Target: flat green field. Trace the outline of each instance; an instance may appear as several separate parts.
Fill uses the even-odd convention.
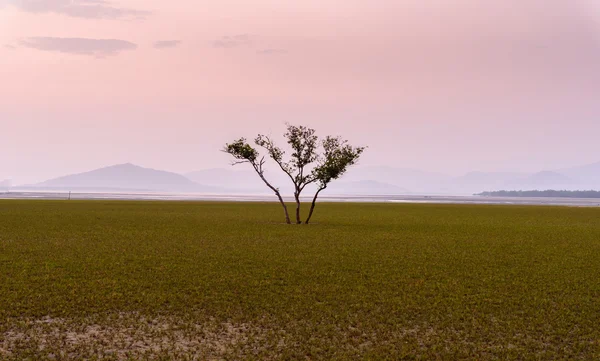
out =
[[[140,202],[112,201],[0,201],[0,360],[68,360],[72,359],[133,360],[277,359],[300,360],[338,359],[475,360],[589,360],[600,359],[600,208],[373,204],[319,204],[312,226],[282,225],[282,213],[277,203]]]

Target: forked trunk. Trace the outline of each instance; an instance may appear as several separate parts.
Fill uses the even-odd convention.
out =
[[[310,210],[307,218],[305,222],[305,224],[309,224],[311,218],[313,214],[316,204],[317,199],[320,192],[326,188],[327,187],[322,187],[324,188],[319,188],[317,192],[316,192],[312,202]]]

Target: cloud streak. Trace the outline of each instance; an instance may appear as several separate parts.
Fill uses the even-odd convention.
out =
[[[113,6],[112,3],[104,0],[9,0],[9,3],[15,6],[22,11],[37,14],[55,13],[77,18],[96,19],[138,19],[145,18],[150,12]]]
[[[177,40],[168,40],[166,41],[157,41],[153,44],[154,48],[158,49],[162,49],[173,48],[179,46],[181,43],[181,41]]]
[[[213,42],[213,48],[233,48],[251,45],[252,41],[251,37],[247,34],[239,34],[241,35],[228,36],[224,36],[218,39]]]
[[[109,56],[114,56],[124,51],[137,49],[137,45],[128,41],[115,39],[99,39],[77,38],[38,37],[32,37],[20,41],[21,46],[42,51],[57,52],[70,54],[94,56],[98,58],[103,58]]]

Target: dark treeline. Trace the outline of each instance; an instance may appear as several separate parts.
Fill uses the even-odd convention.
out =
[[[523,190],[516,191],[512,191],[500,190],[502,191],[484,192],[474,195],[483,196],[508,197],[552,197],[559,198],[557,197],[568,198],[600,198],[600,191],[589,190],[579,191],[555,190],[535,190],[521,191]]]

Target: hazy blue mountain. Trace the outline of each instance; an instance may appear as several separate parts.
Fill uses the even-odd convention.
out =
[[[216,168],[196,171],[184,174],[189,179],[197,183],[209,186],[225,188],[229,191],[236,192],[261,193],[270,192],[270,191],[252,168],[240,165],[228,169],[220,168]],[[267,174],[268,179],[275,178]],[[277,179],[273,179],[274,184]]]
[[[386,166],[359,166],[349,170],[347,174],[341,180],[350,182],[367,181],[374,181],[393,185],[402,188],[405,192],[409,191],[414,193],[423,192],[436,192],[443,188],[445,184],[452,178],[442,173],[430,172],[407,168],[397,168]]]
[[[596,162],[596,163],[575,167],[563,169],[557,171],[573,179],[582,185],[586,189],[600,189],[600,162]]]
[[[573,189],[579,186],[577,182],[571,178],[563,174],[552,171],[543,171],[528,176],[515,179],[508,182],[502,189],[519,190],[535,190],[558,189]]]
[[[83,173],[69,175],[53,179],[34,185],[35,188],[51,189],[82,190],[80,189],[94,190],[137,190],[160,191],[189,192],[213,192],[219,190],[215,187],[210,187],[201,185],[194,182],[182,175],[170,172],[141,167],[133,164],[127,163],[102,168]]]
[[[492,189],[503,189],[508,184],[518,179],[527,177],[528,174],[512,172],[470,172],[462,176],[454,178],[446,184],[446,188],[456,193],[462,193],[471,194],[476,192],[480,192]]]
[[[271,194],[272,192],[265,184],[251,167],[247,165],[239,165],[229,168],[216,168],[197,171],[186,173],[185,176],[193,181],[204,185],[224,188],[229,192],[255,194]],[[265,177],[274,187],[279,188],[282,193],[293,193],[293,186],[289,177],[282,172],[277,170],[273,167],[270,167],[265,170]]]
[[[1,181],[0,182],[0,190],[3,191],[8,190],[11,186],[11,180],[3,180]]]
[[[255,172],[253,169],[244,169],[242,165],[228,169],[219,168],[203,170],[187,173],[186,172],[185,176],[195,182],[210,186],[216,186],[226,188],[228,192],[245,193],[255,193],[270,194],[271,192]],[[332,182],[326,191],[328,193],[353,195],[382,194],[405,194],[409,191],[405,188],[376,179],[368,179],[352,180],[352,177],[345,176],[339,180]],[[271,167],[265,171],[265,176],[272,185],[279,188],[283,194],[293,194],[293,188],[291,181],[287,175]],[[312,193],[316,190],[315,185],[310,185],[304,190],[304,195],[308,195]]]
[[[330,186],[324,191],[328,194],[343,195],[401,195],[410,193],[407,189],[390,184],[371,180],[366,180],[362,181],[344,181],[332,182]]]
[[[472,172],[460,177],[455,178],[449,187],[452,191],[467,193],[477,193],[487,191],[510,190],[546,190],[550,189],[561,190],[577,190],[600,189],[600,162],[592,164],[553,171],[543,171],[531,174],[517,173]]]
[[[509,190],[533,190],[562,189],[567,190],[600,189],[600,162],[592,164],[555,171],[544,171],[532,174],[504,172],[471,172],[459,177],[451,177],[441,173],[429,172],[412,169],[383,166],[359,166],[350,169],[348,173],[330,185],[325,193],[341,195],[428,194],[472,194],[486,191]],[[132,164],[120,164],[83,173],[65,176],[34,185],[37,189],[84,190],[124,190],[221,193],[271,194],[271,192],[257,175],[252,168],[241,165],[234,167],[209,169],[192,172],[182,175],[170,172],[140,167]],[[270,164],[265,173],[266,178],[285,195],[290,195],[294,192],[290,179],[274,166]],[[303,192],[307,196],[314,192],[316,186],[311,185]],[[0,182],[0,189],[6,186],[7,182]]]
[[[502,190],[537,189],[544,190],[550,188],[575,189],[581,186],[581,182],[558,172],[545,171],[532,174],[513,172],[471,172],[459,177],[451,177],[444,174],[404,168],[365,166],[358,166],[351,169],[340,179],[332,183],[326,192],[329,193],[353,195],[406,194],[416,193],[427,194],[471,194],[485,191]],[[210,169],[186,174],[187,177],[198,183],[226,188],[229,192],[270,193],[270,191],[252,170],[239,166],[228,169]],[[293,193],[289,178],[284,174],[273,167],[268,167],[265,175],[273,185],[280,188],[283,194]],[[314,186],[308,186],[304,194],[308,194],[314,191]]]
[[[527,181],[534,182],[538,182],[542,184],[549,183],[573,183],[573,179],[563,174],[553,171],[540,171],[542,172],[535,173],[527,177]]]

